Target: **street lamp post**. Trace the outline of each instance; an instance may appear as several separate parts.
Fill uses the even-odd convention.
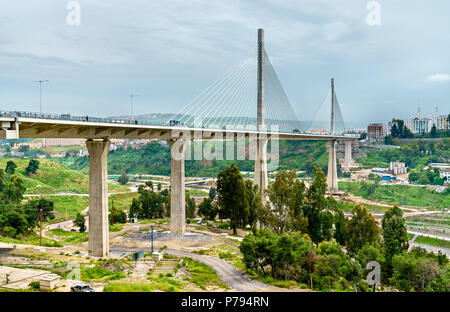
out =
[[[39,83],[40,93],[40,114],[42,114],[42,83],[47,82],[49,82],[49,80],[39,80],[34,82],[38,82]]]
[[[135,119],[134,118],[133,113],[133,101],[134,97],[139,96],[140,95],[134,94],[130,94],[131,104],[131,120]]]

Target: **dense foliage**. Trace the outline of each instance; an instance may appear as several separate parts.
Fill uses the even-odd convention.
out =
[[[54,218],[53,210],[55,204],[50,200],[46,198],[40,198],[28,201],[23,204],[23,198],[26,188],[22,180],[18,177],[14,175],[15,169],[18,166],[12,161],[8,161],[6,166],[8,174],[5,175],[6,170],[0,169],[0,234],[14,238],[20,238],[22,235],[31,234],[37,225],[39,220],[46,221]]]

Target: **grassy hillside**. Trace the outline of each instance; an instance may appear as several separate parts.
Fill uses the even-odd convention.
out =
[[[26,175],[25,169],[28,165],[29,161],[28,159],[6,159],[0,158],[0,168],[5,168],[7,161],[11,160],[15,162],[17,166],[16,173],[14,173],[23,180],[27,189],[25,194],[54,194],[62,192],[71,192],[79,194],[87,194],[89,187],[89,180],[86,174],[66,167],[56,160],[50,159],[43,159],[39,160],[40,164],[37,172],[34,176],[30,177]],[[126,191],[129,190],[116,184],[110,184],[109,189],[111,191]]]
[[[170,175],[170,161],[171,157],[169,147],[161,145],[156,142],[147,145],[140,149],[133,149],[129,148],[125,150],[121,148],[110,152],[108,158],[108,174],[119,174],[123,172],[131,174],[147,174]],[[283,169],[310,170],[313,163],[325,169],[327,165],[326,143],[322,141],[279,141],[280,160],[278,169]],[[240,160],[236,161],[230,160],[204,160],[200,161],[196,160],[186,160],[186,176],[208,176],[212,177],[217,176],[220,171],[228,167],[235,162],[242,171],[253,171],[254,165],[254,161],[250,160]],[[70,168],[83,172],[87,172],[89,165],[89,158],[87,156],[60,160],[67,163]],[[269,145],[268,149],[270,152],[271,148]]]
[[[368,199],[385,202],[391,204],[397,204],[422,207],[429,207],[435,209],[450,208],[450,194],[446,191],[439,193],[425,188],[413,186],[395,185],[380,185],[357,182],[339,182],[339,189],[347,191],[355,195]]]

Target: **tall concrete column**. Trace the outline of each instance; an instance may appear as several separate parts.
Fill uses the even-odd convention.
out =
[[[353,161],[352,158],[352,142],[350,141],[344,141],[345,146],[344,155],[344,168],[347,172],[348,171],[350,170],[350,166]]]
[[[261,190],[264,191],[267,189],[268,185],[267,159],[267,150],[268,138],[262,138],[258,137],[256,141],[256,153],[255,166],[254,179],[254,183],[258,185]],[[262,196],[263,204],[266,200],[266,196]]]
[[[170,140],[169,144],[171,148],[171,203],[170,209],[171,227],[171,233],[184,235],[186,228],[185,199],[185,158],[186,140]]]
[[[109,150],[110,142],[109,140],[101,140],[97,141],[91,140],[87,140],[86,143],[90,157],[89,180],[89,249],[94,257],[103,257],[109,254],[109,237],[108,206],[108,193],[107,170],[107,158]]]
[[[258,29],[258,44],[257,67],[257,131],[265,131],[265,124],[264,119],[265,109],[264,96],[265,98],[264,77],[264,29]],[[254,183],[258,185],[262,192],[266,191],[268,184],[267,161],[267,145],[268,141],[266,137],[258,135],[256,142],[256,151],[254,177]],[[265,196],[262,196],[264,203],[265,201]]]
[[[328,165],[327,182],[327,186],[328,190],[330,193],[334,193],[338,191],[337,169],[336,148],[336,140],[330,140],[328,144],[329,144],[329,156]]]

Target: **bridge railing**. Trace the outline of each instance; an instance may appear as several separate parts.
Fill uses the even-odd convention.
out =
[[[161,126],[169,126],[169,123],[165,122],[155,122],[138,120],[124,119],[117,119],[96,117],[88,116],[76,116],[69,114],[54,114],[40,113],[20,111],[0,111],[0,117],[7,118],[31,118],[36,119],[59,120],[69,121],[86,122],[94,122],[116,124],[142,125]],[[309,134],[313,134],[318,136],[322,135],[326,136],[331,134],[328,132],[313,132],[305,130],[294,129],[293,131],[278,128],[278,132],[283,133]],[[234,130],[232,129],[228,129],[225,127],[216,128],[218,129],[227,130]],[[274,131],[270,129],[266,129],[269,133]],[[213,126],[207,128],[210,129],[217,129]],[[239,128],[235,130],[245,130],[245,128]],[[353,135],[346,134],[346,136],[351,136]],[[176,126],[172,126],[175,128]]]

